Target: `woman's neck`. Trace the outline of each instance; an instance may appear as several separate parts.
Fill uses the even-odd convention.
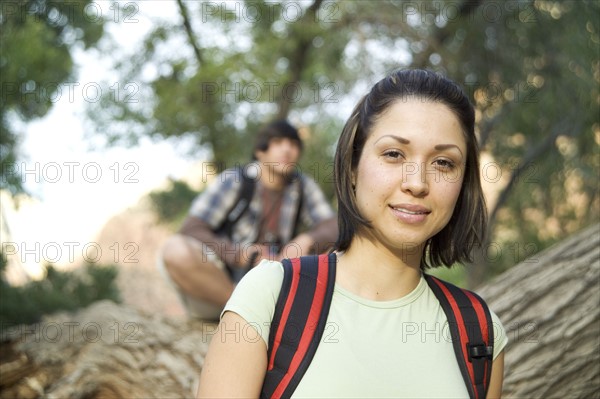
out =
[[[361,237],[355,237],[347,251],[338,256],[338,264],[336,282],[349,291],[366,299],[384,301],[398,299],[412,292],[418,284],[421,278],[420,261],[421,255],[413,248],[409,250],[396,252],[391,251],[380,244]]]

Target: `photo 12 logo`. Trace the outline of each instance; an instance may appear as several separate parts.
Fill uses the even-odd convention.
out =
[[[127,162],[123,163],[115,162],[109,165],[104,165],[97,162],[84,162],[69,161],[65,162],[24,162],[2,163],[1,168],[2,168],[1,179],[3,184],[16,176],[23,183],[57,183],[61,182],[76,183],[90,183],[107,182],[111,181],[115,183],[139,183],[139,179],[136,176],[140,169],[138,164],[134,162]]]
[[[135,344],[139,343],[140,326],[136,323],[132,322],[126,322],[120,323],[115,321],[108,325],[92,321],[82,323],[75,321],[66,321],[61,323],[53,322],[38,323],[31,325],[27,325],[4,322],[0,322],[0,338],[22,343],[31,342],[39,343],[40,342],[57,343],[61,342],[70,343],[80,342],[95,343],[101,340],[108,343],[125,344]]]
[[[264,102],[272,103],[277,101],[281,98],[291,103],[297,103],[303,100],[316,103],[338,103],[340,90],[338,84],[334,82],[317,83],[313,83],[310,87],[304,86],[299,83],[295,82],[282,83],[273,81],[260,82],[250,81],[246,82],[226,81],[207,82],[200,83],[200,91],[202,103],[230,103],[247,102],[251,103]]]
[[[218,21],[222,22],[231,21],[238,23],[243,22],[253,24],[261,22],[266,22],[273,23],[279,21],[283,21],[287,23],[292,23],[297,22],[306,17],[309,12],[305,2],[294,1],[280,2],[227,1],[216,2],[212,1],[202,2],[200,11],[203,23],[210,21]],[[311,19],[318,23],[334,23],[339,22],[341,15],[338,3],[329,1],[321,4],[318,10]]]
[[[135,82],[115,82],[109,85],[104,85],[97,82],[89,82],[85,83],[79,82],[46,82],[41,84],[31,80],[22,85],[17,84],[17,82],[2,82],[2,100],[15,99],[23,103],[56,103],[62,100],[72,104],[78,101],[83,101],[87,103],[97,103],[107,94],[113,102],[132,103],[139,103],[138,95],[140,88],[139,84]]]
[[[489,24],[498,24],[503,23],[508,28],[513,22],[529,23],[533,23],[537,21],[535,6],[530,2],[510,0],[490,1],[488,0],[480,2],[476,8],[467,13],[462,10],[470,8],[465,6],[464,2],[458,1],[438,1],[430,2],[418,1],[405,1],[399,2],[401,9],[400,15],[403,21],[413,26],[435,23],[444,25],[448,22],[455,21],[460,18],[470,22],[480,19]]]
[[[139,23],[138,17],[141,8],[137,2],[120,2],[116,1],[108,2],[96,2],[66,1],[36,1],[32,2],[4,0],[0,4],[0,9],[4,20],[16,20],[20,22],[25,22],[28,20],[39,22],[46,22],[54,26],[63,26],[67,20],[72,21],[82,20],[89,24],[101,24],[107,21],[112,21],[116,23]]]
[[[1,249],[3,254],[8,257],[16,256],[24,264],[29,262],[54,264],[60,262],[67,262],[71,264],[80,258],[85,262],[91,264],[98,263],[102,258],[103,253],[107,252],[111,254],[110,260],[116,263],[138,263],[137,254],[139,251],[139,245],[134,242],[129,242],[123,243],[115,242],[103,250],[102,246],[96,242],[48,242],[44,243],[36,242],[32,243],[7,241],[2,243]]]
[[[215,163],[213,162],[202,162],[201,167],[201,181],[205,184],[220,175],[222,180],[225,181],[229,178],[233,178],[237,182],[241,182],[240,170],[246,175],[251,176],[264,177],[270,181],[274,180],[273,168],[279,164],[276,162],[265,162],[266,167],[264,171],[255,164],[251,163],[245,164],[240,163],[228,164],[224,162]],[[330,184],[334,184],[334,164],[331,160],[330,161],[316,162],[302,166],[298,164],[286,165],[283,172],[284,175],[289,176],[293,173],[299,173],[310,177],[317,182]]]

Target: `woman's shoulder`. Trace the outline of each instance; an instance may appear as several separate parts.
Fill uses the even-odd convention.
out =
[[[280,285],[283,279],[283,266],[281,262],[264,259],[256,265],[256,266],[249,270],[239,284],[247,283],[250,284],[258,283],[262,285],[266,283],[280,283],[277,285]]]
[[[240,280],[225,307],[223,313],[230,311],[234,312],[241,316],[244,320],[253,326],[261,336],[268,346],[269,329],[283,280],[283,268],[281,263],[276,261],[263,260],[258,265],[253,268]]]

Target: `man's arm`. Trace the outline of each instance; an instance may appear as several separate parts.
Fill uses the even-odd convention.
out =
[[[241,187],[241,178],[239,170],[229,169],[217,176],[193,202],[188,215],[180,229],[179,233],[193,238],[206,245],[208,250],[214,253],[228,265],[242,267],[248,265],[248,258],[252,251],[244,251],[240,244],[232,242],[230,238],[216,233],[217,227],[221,225],[224,219],[228,217],[227,212],[233,208]]]
[[[240,267],[244,267],[249,264],[252,253],[257,250],[253,248],[244,248],[238,243],[234,243],[226,237],[217,235],[210,227],[207,223],[196,217],[192,216],[188,216],[185,220],[179,232],[179,233],[193,238],[207,245],[209,250],[213,252],[228,265]]]
[[[333,217],[323,221],[316,225],[310,230],[295,237],[281,249],[281,258],[287,258],[303,256],[312,253],[324,253],[331,249],[335,243],[335,238],[337,235],[337,219]]]
[[[317,253],[323,253],[334,246],[337,239],[338,229],[337,216],[332,217],[324,220],[316,225],[307,233],[312,238],[315,247],[314,250]]]
[[[338,232],[337,215],[321,189],[315,181],[308,177],[303,176],[304,184],[304,217],[309,230],[305,232],[312,238],[312,243],[315,247],[313,252],[320,253],[325,252],[333,246],[337,240]]]
[[[320,188],[315,181],[303,175],[303,218],[309,230],[291,239],[282,249],[280,254],[281,258],[285,258],[301,256],[311,253],[323,253],[332,248],[336,241],[338,232],[337,216]]]

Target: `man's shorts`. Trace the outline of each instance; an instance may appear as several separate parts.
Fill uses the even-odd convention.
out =
[[[157,257],[157,267],[160,273],[165,279],[174,289],[177,293],[190,318],[194,318],[213,321],[218,321],[221,313],[223,309],[211,303],[197,299],[188,295],[174,282],[166,268],[163,257],[160,251]],[[225,265],[219,257],[213,251],[204,251],[204,252],[208,259],[220,269],[225,270]]]

